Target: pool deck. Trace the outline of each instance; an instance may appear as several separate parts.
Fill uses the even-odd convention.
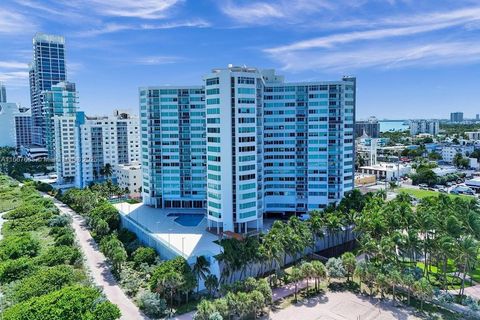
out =
[[[118,203],[114,205],[119,211],[123,215],[134,221],[158,240],[181,255],[187,260],[194,257],[203,255],[211,257],[221,253],[221,247],[213,242],[220,238],[206,230],[207,224],[205,217],[197,226],[184,226],[174,221],[178,217],[167,215],[171,213],[183,213],[198,214],[205,213],[205,209],[157,209],[141,204]]]

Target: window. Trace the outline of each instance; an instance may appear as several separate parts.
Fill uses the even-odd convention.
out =
[[[211,78],[206,80],[206,84],[207,86],[219,84],[219,78]]]

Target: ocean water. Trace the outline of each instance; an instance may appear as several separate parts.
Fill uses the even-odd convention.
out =
[[[380,132],[395,131],[399,131],[408,130],[409,128],[409,124],[403,124],[407,122],[404,120],[396,120],[394,121],[379,121],[380,125]]]

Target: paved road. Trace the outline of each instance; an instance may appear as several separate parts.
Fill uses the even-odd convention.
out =
[[[85,264],[89,271],[95,285],[101,288],[109,301],[115,304],[120,308],[122,315],[121,319],[126,320],[149,319],[143,315],[136,305],[128,298],[119,286],[112,274],[108,265],[105,257],[100,251],[97,245],[85,225],[85,220],[66,205],[53,198],[54,203],[60,210],[64,214],[71,216],[73,220],[72,226],[75,231],[76,237],[83,253],[85,258]]]

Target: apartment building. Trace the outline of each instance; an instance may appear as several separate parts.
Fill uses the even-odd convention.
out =
[[[143,191],[144,202],[155,207],[168,208],[204,208],[206,200],[206,168],[205,113],[204,90],[202,86],[169,87],[152,87],[140,88],[140,109],[142,153]]]
[[[166,208],[173,203],[164,201],[174,193],[180,201],[191,201],[191,194],[182,194],[182,174],[170,181],[171,170],[181,167],[180,158],[175,158],[180,142],[177,137],[183,105],[178,103],[181,91],[189,96],[184,102],[190,106],[189,120],[196,120],[205,125],[204,151],[200,150],[196,159],[205,159],[197,166],[206,171],[206,183],[198,180],[198,192],[203,188],[209,226],[219,230],[245,232],[250,228],[259,229],[262,225],[264,214],[277,213],[301,213],[324,208],[330,204],[340,201],[344,193],[353,189],[355,101],[356,78],[346,77],[339,81],[288,83],[273,70],[261,70],[254,68],[229,66],[223,69],[215,69],[204,77],[204,87],[177,87],[168,92],[168,88],[140,88],[140,99],[143,181],[143,195],[145,204]],[[195,109],[190,107],[202,101],[203,96],[204,118],[194,118],[191,114]],[[190,101],[190,90],[198,90],[198,101]],[[193,179],[186,170],[183,177]]]

